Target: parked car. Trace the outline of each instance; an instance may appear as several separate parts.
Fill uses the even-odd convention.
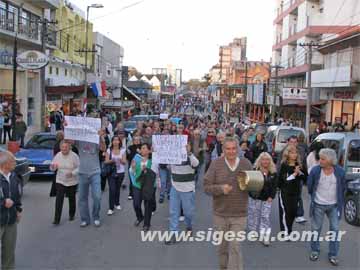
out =
[[[350,224],[360,226],[360,135],[353,133],[325,133],[318,136],[313,143],[321,141],[325,147],[334,149],[337,153],[338,159],[338,164],[343,167],[346,173],[347,190],[345,195],[344,216],[346,221]]]
[[[17,158],[27,158],[29,162],[29,168],[31,172],[31,176],[55,176],[54,172],[50,170],[50,164],[53,158],[53,148],[56,143],[56,139],[55,134],[47,133],[37,133],[26,143],[25,147],[21,149],[16,155]]]
[[[137,122],[141,121],[158,120],[160,119],[160,116],[158,115],[136,115],[132,116],[129,120],[129,121],[133,121]]]
[[[304,129],[303,128],[288,126],[278,126],[278,127],[274,132],[274,134],[272,138],[272,145],[271,147],[272,151],[271,153],[273,157],[274,161],[276,161],[278,157],[279,153],[280,154],[287,144],[288,139],[292,136],[297,136],[298,138],[301,136],[306,139],[306,133]]]
[[[16,163],[15,172],[20,178],[22,183],[22,187],[26,185],[29,180],[31,172],[30,171],[29,166],[29,162],[27,158],[23,157],[16,157]],[[0,152],[5,151],[3,148],[0,148]]]
[[[127,121],[125,122],[124,123],[124,129],[126,133],[126,136],[128,136],[128,134],[132,134],[137,128],[137,124],[136,121]]]

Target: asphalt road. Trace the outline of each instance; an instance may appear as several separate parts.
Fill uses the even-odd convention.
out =
[[[217,269],[216,247],[209,242],[197,243],[181,243],[174,246],[165,246],[162,242],[143,243],[140,239],[140,229],[133,226],[135,218],[131,202],[127,200],[127,191],[121,191],[121,203],[123,210],[110,217],[106,216],[108,204],[108,192],[103,193],[101,216],[103,225],[99,228],[92,226],[83,229],[79,227],[79,220],[78,213],[75,221],[69,223],[67,214],[68,212],[67,201],[65,201],[62,220],[60,226],[55,227],[51,224],[54,211],[54,198],[49,198],[50,182],[42,180],[32,180],[25,188],[25,194],[23,199],[24,209],[23,218],[18,230],[17,255],[17,269],[122,269],[126,270],[159,269],[182,269],[186,270]],[[322,252],[318,262],[310,262],[308,258],[308,243],[300,242],[291,243],[287,242],[274,242],[268,248],[257,242],[244,242],[242,246],[245,262],[245,269],[332,269],[327,260],[327,245],[322,243]],[[360,269],[360,228],[348,225],[342,220],[341,229],[347,231],[340,248],[340,265],[336,269]],[[194,230],[206,230],[212,226],[211,199],[203,193],[201,184],[196,195],[196,214]],[[163,230],[168,229],[168,202],[158,206],[158,210],[152,219],[152,229]],[[277,199],[272,206],[272,218],[273,232],[277,233],[279,229]],[[308,229],[310,225],[308,221],[305,225],[296,224],[295,229],[301,230]],[[305,198],[305,209],[308,210],[308,203]],[[328,227],[327,222],[324,228]]]

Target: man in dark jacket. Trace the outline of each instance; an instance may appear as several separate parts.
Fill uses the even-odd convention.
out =
[[[2,269],[13,269],[15,265],[15,250],[17,234],[17,223],[20,219],[22,210],[21,205],[21,183],[17,175],[13,172],[16,165],[15,157],[9,152],[5,151],[0,153],[0,228],[1,250],[1,265]]]

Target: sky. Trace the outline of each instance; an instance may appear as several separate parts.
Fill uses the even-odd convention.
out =
[[[93,4],[103,4],[104,8],[100,9],[90,9],[90,20],[94,25],[94,30],[107,36],[125,48],[124,64],[136,67],[141,73],[151,73],[152,68],[172,66],[183,69],[183,78],[187,80],[193,78],[202,78],[219,59],[219,46],[228,44],[236,37],[246,36],[248,40],[247,54],[248,60],[262,60],[269,61],[271,56],[273,36],[272,22],[274,18],[275,0],[74,0],[70,1],[85,11],[87,6]]]

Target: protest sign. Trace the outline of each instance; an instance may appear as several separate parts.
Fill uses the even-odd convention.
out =
[[[169,164],[180,165],[182,162],[187,160],[187,154],[186,147],[188,139],[186,135],[153,135],[152,138],[153,153],[152,156],[153,162],[159,164]]]
[[[65,139],[80,141],[82,141],[99,144],[99,137],[98,132],[101,128],[101,119],[97,118],[83,117],[65,116],[65,120],[67,124],[64,131],[65,135]]]
[[[167,120],[168,118],[168,114],[166,113],[161,113],[160,115],[160,119],[163,120]]]

